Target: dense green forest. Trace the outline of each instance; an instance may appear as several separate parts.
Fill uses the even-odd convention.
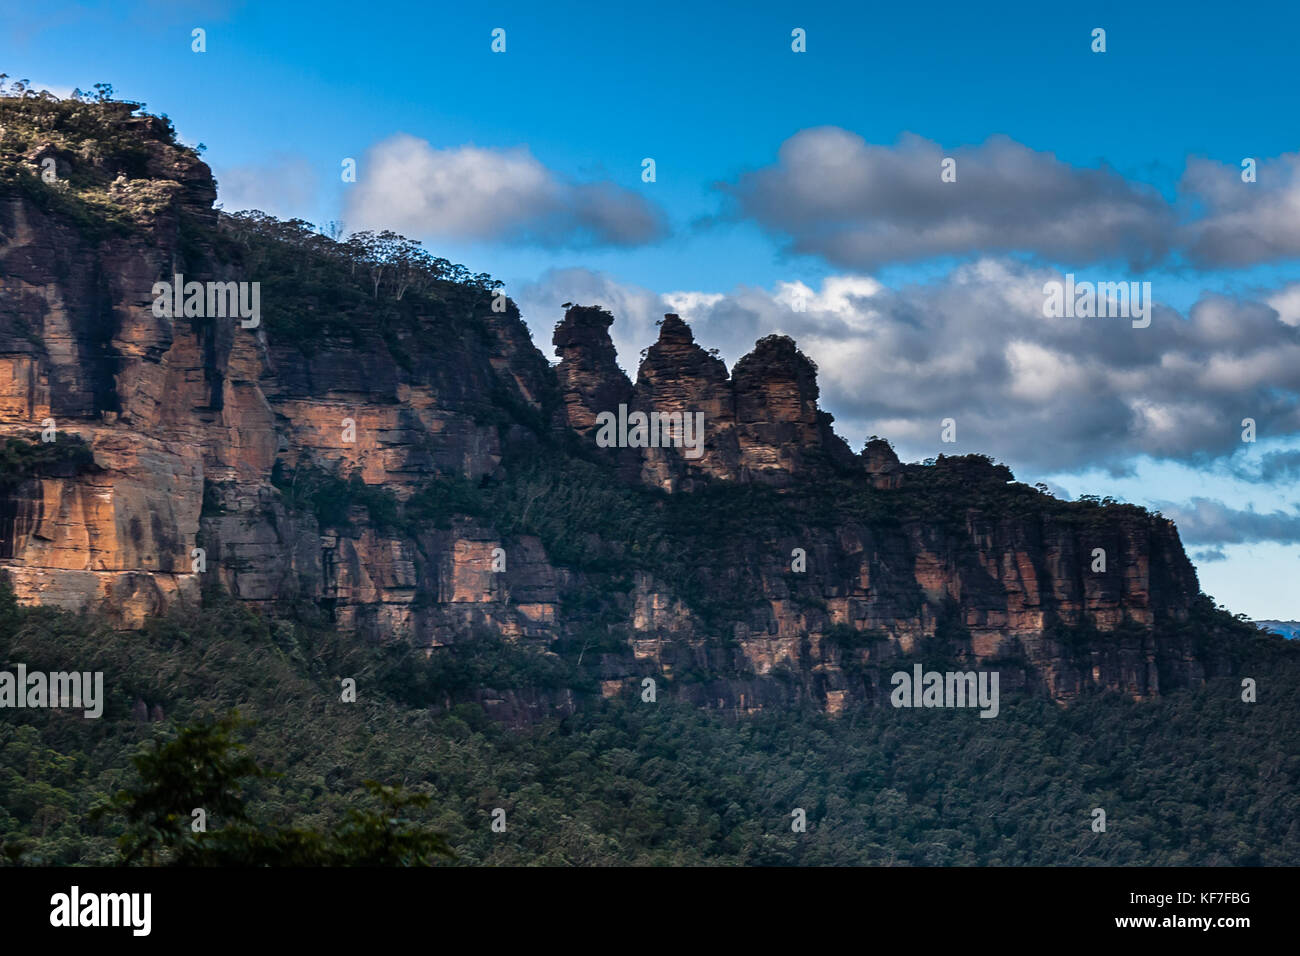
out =
[[[407,838],[436,851],[444,838],[455,857],[432,851],[421,860],[441,864],[1295,864],[1300,861],[1300,696],[1300,648],[1279,638],[1243,637],[1243,671],[1261,682],[1258,703],[1242,703],[1237,678],[1141,704],[1101,693],[1064,708],[1041,698],[1003,699],[1000,717],[985,721],[969,710],[854,710],[835,718],[801,710],[743,717],[674,703],[588,698],[576,714],[517,732],[494,722],[475,704],[430,705],[468,686],[583,686],[577,662],[483,638],[429,659],[401,646],[370,646],[326,629],[269,617],[217,597],[204,609],[181,609],[138,633],[115,632],[93,618],[45,608],[20,608],[6,592],[0,600],[0,664],[104,671],[107,701],[102,719],[88,720],[70,710],[7,710],[0,714],[0,838],[8,858],[21,864],[104,864],[139,850],[141,768],[179,738],[237,709],[245,723],[227,726],[250,773],[225,816],[210,806],[208,828],[274,843],[288,833],[320,860],[348,861],[343,851],[401,806]],[[341,680],[357,680],[357,702],[341,701]],[[806,810],[807,832],[791,832],[791,811]],[[1092,832],[1092,809],[1106,810],[1107,830]],[[494,809],[505,810],[505,832],[491,829]]]

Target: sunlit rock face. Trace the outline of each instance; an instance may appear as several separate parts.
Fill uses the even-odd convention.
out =
[[[824,482],[854,482],[880,493],[882,508],[904,500],[930,472],[901,462],[883,439],[853,455],[819,407],[816,368],[786,336],[765,337],[729,371],[677,315],[667,315],[631,382],[619,367],[608,330],[615,317],[595,306],[569,306],[554,329],[555,366],[535,347],[513,303],[482,291],[431,305],[398,323],[382,303],[351,312],[348,327],[297,340],[283,332],[295,316],[322,303],[274,299],[279,284],[218,223],[208,168],[152,120],[123,116],[143,151],[107,188],[136,211],[126,225],[100,230],[14,186],[0,185],[0,436],[35,441],[44,428],[85,442],[90,458],[75,468],[50,467],[0,485],[0,569],[22,602],[98,610],[128,629],[176,605],[197,604],[211,585],[261,607],[309,606],[365,639],[445,646],[488,632],[599,662],[595,690],[482,690],[484,703],[513,722],[571,709],[581,694],[634,694],[650,675],[679,697],[741,712],[801,702],[838,712],[853,701],[886,699],[895,659],[936,649],[967,667],[998,667],[1003,689],[1026,688],[1065,701],[1098,686],[1141,697],[1201,680],[1218,666],[1169,628],[1187,617],[1199,587],[1171,523],[1133,510],[1103,510],[1085,523],[1044,509],[973,505],[934,514],[843,514],[756,538],[740,530],[684,557],[676,577],[661,570],[675,543],[655,544],[660,565],[638,564],[635,546],[620,556],[634,571],[614,573],[555,554],[529,524],[491,513],[450,514],[440,523],[385,519],[359,492],[344,519],[323,523],[298,494],[318,473],[333,474],[396,503],[437,500],[446,482],[496,483],[545,454],[575,456],[598,467],[601,484],[621,482],[678,496],[749,485],[784,493]],[[234,319],[157,316],[152,287],[178,273],[203,281],[261,282],[267,317],[252,329]],[[672,444],[596,446],[599,417],[623,407],[630,413],[703,416],[700,454]],[[1003,488],[1011,473],[953,458],[934,465],[965,487]],[[745,601],[707,614],[684,581]],[[1068,646],[1059,628],[1086,625],[1101,637],[1088,647]],[[524,520],[560,490],[539,483]],[[1106,552],[1107,571],[1093,571],[1098,547]]]

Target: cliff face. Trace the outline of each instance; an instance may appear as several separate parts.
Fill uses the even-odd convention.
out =
[[[365,636],[435,647],[490,632],[547,649],[580,648],[597,660],[602,693],[630,691],[647,675],[667,680],[665,690],[710,705],[748,710],[801,699],[835,711],[854,699],[881,697],[899,654],[1001,668],[1004,688],[1019,684],[1066,700],[1095,685],[1143,696],[1199,680],[1215,667],[1181,630],[1199,590],[1172,524],[1134,508],[1072,507],[1010,483],[1010,473],[983,460],[943,459],[935,466],[903,465],[879,439],[854,456],[817,406],[816,368],[787,337],[766,337],[732,369],[700,347],[680,317],[666,316],[632,383],[617,366],[605,311],[576,305],[555,328],[556,367],[534,347],[514,305],[473,284],[443,282],[419,293],[368,296],[364,264],[344,322],[338,299],[297,274],[299,258],[267,258],[280,240],[217,217],[209,169],[156,121],[119,112],[103,121],[128,130],[139,146],[121,167],[35,134],[0,144],[12,175],[0,181],[0,437],[31,441],[45,428],[85,441],[90,463],[27,469],[0,483],[0,567],[22,601],[101,610],[129,628],[216,585],[251,603],[312,606]],[[568,456],[664,516],[653,541],[546,523],[539,515],[582,496],[582,487],[530,477],[536,461]],[[153,286],[180,273],[189,281],[261,282],[264,319],[252,329],[229,317],[155,315]],[[626,412],[703,414],[703,446],[697,458],[681,447],[596,446],[599,416]],[[505,694],[484,689],[478,696],[512,720],[576,706],[571,691]],[[693,496],[715,496],[718,531],[670,518]],[[35,174],[41,156],[56,155],[73,194],[45,196]],[[562,531],[601,561],[570,559],[557,542]],[[746,487],[774,510],[749,524]],[[492,493],[514,511],[464,505]]]

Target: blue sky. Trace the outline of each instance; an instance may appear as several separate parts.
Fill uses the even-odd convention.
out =
[[[361,227],[393,225],[443,256],[504,278],[546,354],[559,303],[577,297],[613,308],[622,362],[631,372],[668,304],[732,362],[766,331],[789,331],[822,366],[823,400],[855,447],[873,432],[894,440],[905,457],[985,450],[1011,463],[1018,476],[1075,494],[1113,494],[1177,516],[1207,593],[1252,617],[1300,618],[1300,597],[1288,586],[1300,560],[1293,463],[1300,370],[1289,362],[1300,314],[1300,241],[1278,212],[1300,208],[1300,111],[1295,100],[1295,4],[1022,4],[998,5],[790,3],[606,5],[184,3],[44,3],[0,11],[0,70],[62,93],[101,81],[171,117],[187,143],[204,142],[226,205]],[[1047,328],[1031,320],[1033,288],[1066,271],[1091,279],[1149,281],[1161,307],[1152,329]],[[929,201],[930,160],[957,156],[960,213],[911,213]],[[490,181],[470,196],[437,192],[467,169],[490,169]],[[808,207],[850,195],[831,234]],[[1238,192],[1235,171],[1244,156],[1261,164],[1256,192]],[[920,166],[926,174],[897,191],[871,184]],[[938,444],[938,418],[959,420],[959,446]],[[1239,441],[1241,418],[1259,418],[1259,442]],[[358,159],[358,183],[339,181],[344,157]],[[791,52],[792,28],[807,30],[807,53]],[[207,30],[207,52],[191,52],[192,28]],[[506,29],[506,53],[491,52],[491,30]],[[1090,50],[1093,28],[1106,29],[1106,53]],[[655,158],[656,182],[642,182],[642,158]],[[789,315],[791,296],[807,298],[808,313]],[[1120,228],[1094,213],[1104,199]]]

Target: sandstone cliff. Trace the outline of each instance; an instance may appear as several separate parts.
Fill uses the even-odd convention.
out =
[[[613,317],[596,307],[570,306],[554,331],[555,367],[535,348],[515,307],[480,278],[450,274],[398,292],[403,259],[361,260],[298,224],[217,215],[209,168],[160,121],[115,104],[0,105],[0,432],[20,460],[0,482],[0,568],[22,601],[101,610],[126,628],[216,587],[269,608],[315,610],[364,637],[438,648],[488,632],[594,662],[603,694],[631,692],[646,675],[702,705],[749,710],[800,699],[831,710],[876,697],[900,655],[1000,667],[1004,682],[1066,699],[1097,686],[1141,697],[1201,680],[1219,665],[1188,626],[1200,589],[1171,523],[1133,507],[1060,502],[1013,482],[1009,471],[978,457],[904,466],[882,439],[854,455],[819,408],[815,367],[787,337],[768,336],[731,369],[696,343],[686,322],[669,314],[631,382],[618,367],[608,330]],[[640,412],[703,413],[707,428],[700,458],[673,447],[595,448],[596,416],[622,406]],[[152,288],[180,273],[189,281],[259,282],[264,312],[255,328],[225,316],[158,317]],[[517,716],[576,706],[574,692],[502,695],[483,688],[480,698]],[[50,428],[88,455],[38,461],[39,433]],[[39,179],[44,157],[54,157],[57,183]]]

